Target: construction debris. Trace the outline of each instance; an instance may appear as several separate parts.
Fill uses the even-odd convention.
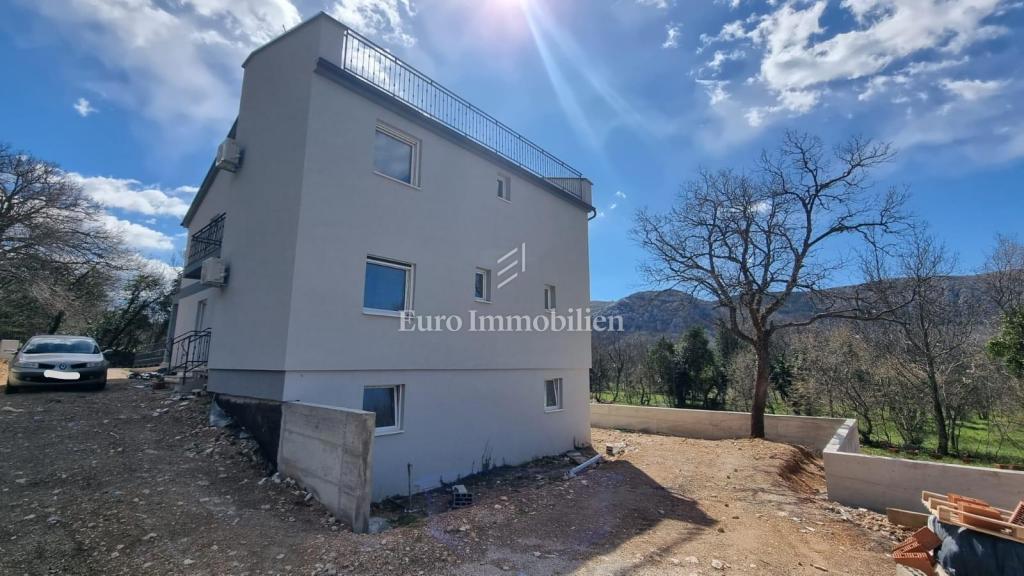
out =
[[[626,449],[626,444],[620,442],[618,443],[610,443],[606,444],[606,454],[609,456],[617,456],[625,453]]]
[[[452,486],[451,493],[452,495],[451,508],[456,509],[471,506],[473,502],[473,496],[464,485],[460,484]]]
[[[576,476],[590,467],[600,462],[604,458],[599,454],[589,459],[570,470],[566,475],[568,478],[572,478]]]

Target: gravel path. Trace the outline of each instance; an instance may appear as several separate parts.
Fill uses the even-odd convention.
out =
[[[594,445],[625,441],[627,453],[570,481],[560,477],[572,464],[558,457],[523,467],[501,470],[469,483],[477,501],[472,508],[443,513],[444,497],[436,493],[417,497],[413,506],[432,512],[424,518],[377,510],[401,526],[375,535],[351,535],[297,486],[269,479],[251,441],[206,425],[207,398],[175,400],[169,391],[150,391],[119,380],[102,392],[47,391],[0,397],[0,574],[361,574],[675,574],[882,574],[894,571],[885,554],[896,533],[874,514],[838,509],[823,499],[820,462],[794,447],[755,441],[708,442],[594,429]]]

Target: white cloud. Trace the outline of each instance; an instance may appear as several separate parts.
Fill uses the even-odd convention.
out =
[[[299,13],[289,0],[184,0],[169,2],[158,0],[49,0],[42,2],[22,0],[23,4],[49,20],[48,32],[61,34],[102,65],[93,74],[89,87],[110,102],[141,114],[165,129],[165,136],[173,135],[180,139],[193,139],[196,131],[221,133],[237,112],[237,93],[240,77],[239,65],[248,52],[283,30],[300,22]]]
[[[666,9],[673,4],[674,4],[674,0],[635,0],[637,4],[643,6],[652,7],[660,9]]]
[[[941,86],[949,92],[967,101],[975,101],[987,98],[996,94],[1003,90],[1009,83],[1003,80],[995,80],[985,81],[976,79],[970,80],[956,80],[946,79],[941,82]]]
[[[401,46],[410,47],[416,43],[416,39],[408,30],[406,19],[416,15],[411,0],[337,0],[328,12],[334,17],[363,34],[381,39]]]
[[[182,199],[156,187],[146,187],[136,180],[94,176],[88,177],[72,172],[67,175],[80,185],[88,196],[103,206],[148,215],[183,217],[188,209],[189,203]]]
[[[627,196],[624,192],[620,191],[616,191],[614,195],[619,198],[623,199],[627,198]]]
[[[169,251],[174,249],[172,238],[161,232],[136,223],[121,219],[109,214],[103,214],[100,219],[102,226],[108,230],[121,236],[129,247],[142,250]]]
[[[613,203],[609,206],[608,210],[610,211],[614,210],[618,207],[618,203]]]
[[[866,101],[896,85],[909,84],[908,77],[927,74],[965,62],[967,57],[930,61],[924,59],[937,53],[958,54],[975,43],[1002,35],[1007,29],[985,20],[1000,10],[1001,0],[917,0],[910,2],[895,0],[842,0],[837,8],[851,14],[855,23],[850,29],[837,28],[835,32],[823,26],[822,19],[828,4],[825,0],[789,0],[767,13],[728,23],[715,35],[702,35],[703,47],[718,43],[742,42],[759,53],[760,69],[752,85],[762,87],[775,102],[767,105],[762,100],[749,108],[746,116],[750,126],[761,125],[770,115],[781,112],[804,114],[820,104],[824,95],[834,92],[841,93],[842,82],[866,78],[858,99]],[[740,48],[731,51],[717,50],[702,68],[714,72]],[[955,85],[946,89],[974,94],[996,88],[976,85]],[[889,67],[905,61],[901,71],[884,76],[880,74]],[[905,93],[895,99],[909,98]]]
[[[662,45],[662,48],[669,49],[678,48],[681,34],[681,26],[677,24],[668,24],[666,27],[666,38]]]
[[[170,282],[176,279],[181,270],[180,267],[173,266],[169,263],[160,259],[140,257],[139,262],[139,267],[148,272],[162,277],[165,281]]]
[[[199,191],[199,187],[195,186],[183,185],[184,186],[179,186],[174,189],[174,192],[184,195],[194,195]]]
[[[73,106],[77,113],[82,117],[87,117],[91,114],[98,112],[92,105],[90,101],[84,97],[80,97]]]
[[[713,106],[722,102],[729,98],[729,94],[725,89],[729,82],[724,80],[709,80],[699,79],[695,81],[700,85],[703,86],[709,98],[709,103]]]

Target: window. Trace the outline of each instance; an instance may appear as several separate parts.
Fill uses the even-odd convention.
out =
[[[419,142],[415,139],[396,130],[379,124],[376,130],[374,146],[374,168],[377,173],[413,186],[418,186],[418,156]]]
[[[195,323],[195,331],[202,331],[205,327],[205,320],[207,304],[207,300],[203,299],[198,302],[197,305]]]
[[[502,199],[507,201],[511,201],[510,191],[510,177],[498,174],[497,179],[497,196]]]
[[[399,385],[393,386],[376,386],[364,388],[363,401],[363,411],[375,413],[375,430],[377,434],[402,431],[402,406],[403,386]]]
[[[545,380],[545,411],[556,411],[562,409],[562,378]]]
[[[474,298],[479,301],[489,302],[491,289],[490,286],[490,271],[482,268],[477,268],[475,272],[474,283]]]
[[[544,290],[544,308],[547,310],[551,310],[555,309],[556,305],[556,297],[555,286],[551,285],[545,285]]]
[[[413,267],[409,264],[377,258],[368,257],[366,263],[363,307],[365,312],[398,315],[404,310],[411,310],[411,302]]]

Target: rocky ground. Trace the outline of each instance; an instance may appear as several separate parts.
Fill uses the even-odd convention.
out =
[[[625,442],[625,453],[574,479],[561,479],[572,463],[563,458],[545,459],[523,467],[503,469],[468,483],[476,498],[474,507],[446,512],[444,495],[435,493],[414,497],[412,515],[395,506],[374,511],[395,527],[378,534],[356,535],[347,531],[297,485],[269,475],[252,442],[229,430],[208,427],[207,398],[180,398],[120,380],[103,392],[49,391],[0,396],[0,574],[360,574],[600,574],[843,574],[874,575],[894,572],[886,551],[902,535],[877,514],[835,506],[824,499],[821,462],[795,447],[756,441],[701,441],[594,429],[594,445]]]

